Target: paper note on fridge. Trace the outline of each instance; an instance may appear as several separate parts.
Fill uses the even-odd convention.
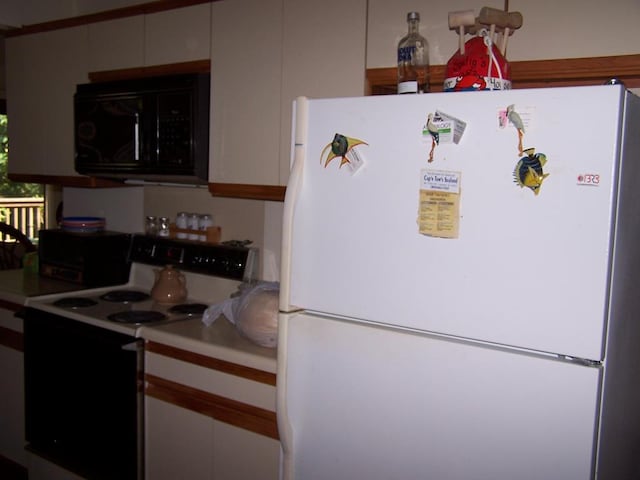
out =
[[[421,182],[419,198],[419,213],[418,217],[419,233],[430,236],[445,238],[458,238],[460,217],[459,213],[460,205],[460,172],[437,171],[424,169],[421,173]]]

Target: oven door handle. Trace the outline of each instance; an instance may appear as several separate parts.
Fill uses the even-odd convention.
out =
[[[127,351],[139,351],[141,347],[141,340],[136,340],[136,341],[125,344],[121,346],[121,349]]]

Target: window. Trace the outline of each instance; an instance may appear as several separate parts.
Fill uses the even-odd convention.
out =
[[[44,227],[44,189],[42,185],[12,182],[8,177],[7,166],[9,154],[9,141],[7,133],[8,118],[6,114],[6,104],[4,100],[0,105],[0,222],[8,223],[22,232],[33,242],[37,241],[38,230]]]

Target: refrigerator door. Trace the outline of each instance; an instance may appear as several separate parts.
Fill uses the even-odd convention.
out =
[[[290,312],[298,308],[512,346],[597,360],[602,359],[609,284],[609,269],[616,202],[623,89],[617,86],[312,100],[300,99],[296,122],[294,162],[285,205],[281,310]],[[459,214],[451,217],[459,230],[454,239],[420,233],[418,223],[421,204],[421,186],[425,176],[443,173],[457,175],[460,193],[444,200],[450,204],[459,201]],[[510,104],[527,119],[522,144],[546,156],[544,179],[537,193],[516,183],[513,176],[535,170],[518,151],[518,131],[503,119]],[[438,110],[466,122],[466,129],[459,143],[438,144],[429,163],[430,142],[421,135],[429,114]],[[335,133],[349,137],[346,161],[330,152]],[[350,169],[356,153],[363,166],[353,173]]]
[[[284,478],[311,480],[393,479],[406,480],[431,478],[441,480],[538,480],[542,479],[585,480],[592,477],[600,369],[552,359],[375,326],[302,314],[280,315],[278,402],[279,428],[284,455]]]

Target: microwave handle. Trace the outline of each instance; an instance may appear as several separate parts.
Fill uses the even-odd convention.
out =
[[[139,161],[139,132],[140,114],[136,112],[135,116],[134,137],[134,152],[135,157],[134,159],[136,162]]]

